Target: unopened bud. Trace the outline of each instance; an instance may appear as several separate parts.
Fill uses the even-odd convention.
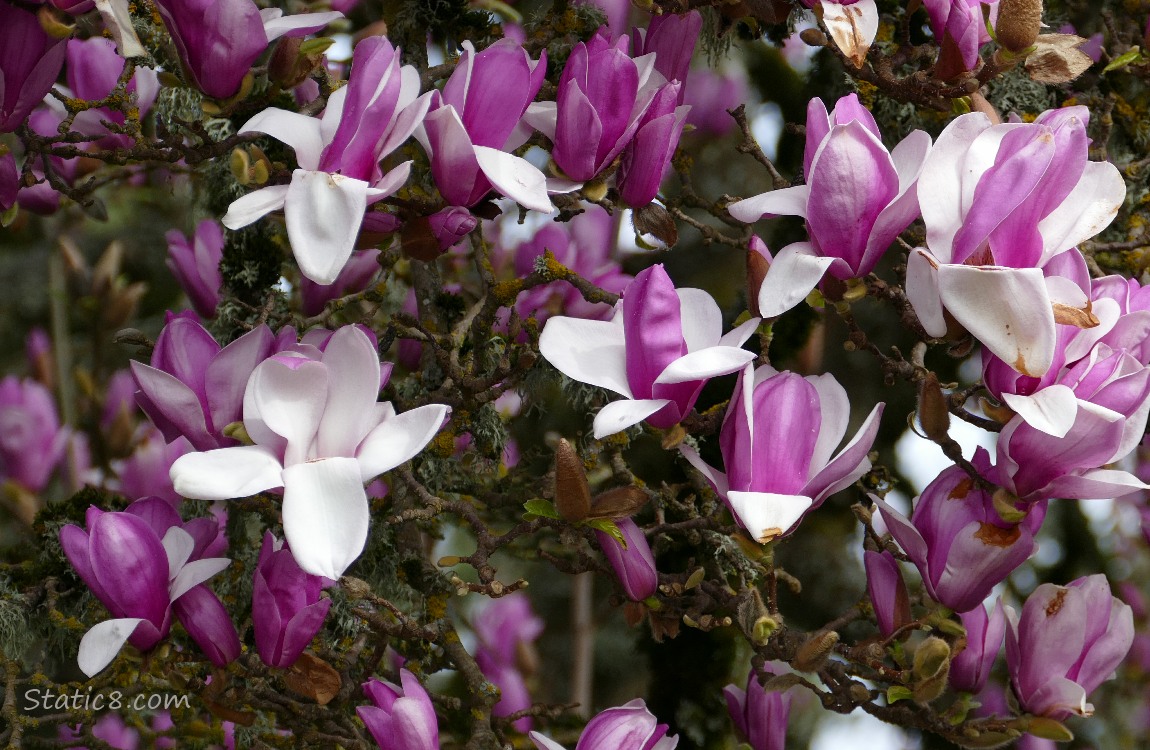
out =
[[[93,271],[91,293],[96,296],[104,296],[113,289],[116,279],[120,273],[123,257],[123,245],[118,241],[112,241],[107,247],[99,259]]]
[[[815,633],[798,649],[793,665],[795,669],[805,672],[813,672],[818,670],[826,661],[839,641],[840,635],[834,630]]]
[[[555,505],[561,517],[570,523],[577,523],[583,520],[589,515],[591,507],[591,495],[583,464],[576,451],[566,439],[560,439],[555,452]]]
[[[943,393],[935,374],[931,372],[920,382],[918,402],[918,420],[924,435],[935,442],[941,442],[949,439],[950,416],[946,397]]]
[[[593,180],[584,184],[582,191],[584,197],[591,202],[599,201],[606,197],[608,186],[605,180]]]
[[[924,705],[936,700],[946,688],[951,658],[950,646],[944,639],[933,636],[923,641],[914,652],[912,672],[915,682],[913,690],[915,702]]]
[[[773,634],[778,631],[780,624],[777,620],[770,616],[764,615],[757,620],[754,624],[751,633],[752,642],[757,646],[762,646],[768,643]]]
[[[760,308],[758,302],[759,293],[770,266],[769,251],[767,247],[759,237],[753,235],[749,243],[746,257],[747,293],[748,309],[752,316],[761,317]]]
[[[638,486],[626,486],[605,491],[593,499],[589,517],[597,519],[607,518],[618,519],[629,517],[638,512],[648,502],[648,494]]]
[[[247,153],[244,149],[237,147],[231,153],[229,159],[229,167],[232,174],[239,184],[245,186],[249,184],[250,180],[250,160]]]
[[[1021,53],[1034,45],[1041,28],[1042,0],[1000,0],[997,23],[995,29],[996,40],[1003,48],[1013,53]]]

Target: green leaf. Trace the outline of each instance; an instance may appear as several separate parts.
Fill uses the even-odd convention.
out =
[[[525,502],[524,507],[528,516],[544,517],[554,519],[559,519],[560,517],[557,511],[551,502],[542,498],[536,498]]]
[[[327,37],[319,37],[303,41],[299,48],[299,54],[303,56],[321,54],[335,43],[335,39]]]
[[[621,531],[613,519],[588,519],[585,523],[587,526],[610,535],[617,541],[624,550],[628,548]]]
[[[901,700],[913,699],[913,692],[909,689],[903,686],[897,685],[892,685],[887,690],[887,700],[888,704],[893,704]]]
[[[1113,59],[1103,70],[1104,74],[1127,66],[1134,63],[1146,62],[1146,58],[1139,46],[1135,46]]]

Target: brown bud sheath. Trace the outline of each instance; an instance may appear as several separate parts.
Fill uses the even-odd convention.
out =
[[[648,495],[644,490],[636,486],[626,486],[605,491],[594,498],[590,511],[590,517],[618,519],[632,516],[648,502]],[[587,482],[584,476],[584,484]]]
[[[1042,0],[1000,0],[998,18],[995,30],[997,41],[1002,47],[1011,52],[1019,53],[1034,45],[1040,31],[1042,10]]]
[[[941,389],[935,374],[931,371],[920,384],[918,403],[918,419],[924,434],[930,439],[937,442],[949,439],[948,431],[950,422],[947,400]]]
[[[747,295],[748,309],[751,314],[757,317],[761,316],[758,300],[760,289],[771,264],[766,255],[766,247],[757,236],[753,236],[748,247],[746,258],[747,286]]]
[[[591,497],[587,479],[582,462],[575,450],[566,439],[560,439],[555,451],[555,505],[561,517],[570,523],[577,523],[585,519],[591,511]]]
[[[795,669],[805,672],[815,672],[824,664],[841,637],[836,631],[822,631],[812,635],[797,651],[793,664]]]

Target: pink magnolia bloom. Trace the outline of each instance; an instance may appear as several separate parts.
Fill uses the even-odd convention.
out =
[[[748,676],[745,689],[729,684],[723,690],[729,713],[739,735],[753,750],[786,750],[786,733],[792,700],[789,691],[768,691],[763,688],[755,671],[751,670]]]
[[[237,445],[239,441],[224,434],[224,428],[241,418],[245,383],[255,367],[276,350],[275,337],[266,325],[255,328],[223,348],[189,312],[183,315],[171,316],[157,340],[149,366],[132,360],[130,367],[138,387],[137,402],[169,443],[182,435],[198,450]]]
[[[195,450],[188,440],[181,435],[168,444],[158,429],[149,424],[144,424],[136,431],[135,446],[131,454],[126,458],[111,462],[116,475],[116,481],[107,483],[126,497],[134,500],[146,497],[160,497],[174,507],[178,506],[182,499],[173,487],[169,474],[171,466],[178,457]]]
[[[983,17],[981,0],[924,0],[924,4],[929,15],[931,28],[934,35],[940,46],[951,44],[964,65],[963,70],[972,71],[977,67],[979,48],[991,40]]]
[[[687,123],[695,127],[701,135],[726,135],[735,125],[735,121],[727,112],[750,98],[746,81],[741,75],[734,71],[720,74],[707,68],[695,68],[690,70],[684,88],[685,94],[684,103],[692,107],[687,115]]]
[[[976,487],[961,466],[952,466],[939,474],[915,501],[913,513],[909,521],[881,499],[871,495],[891,534],[919,570],[926,590],[931,598],[960,613],[976,608],[989,596],[991,589],[1029,558],[1037,548],[1035,537],[1045,517],[1046,504],[1035,504],[1019,524],[1003,522],[994,506],[991,493]],[[980,447],[971,462],[984,476],[989,471],[989,455]]]
[[[741,347],[759,323],[757,317],[722,336],[722,316],[717,304],[705,291],[689,288],[676,290],[662,265],[655,265],[639,273],[625,291],[610,321],[585,320],[568,317],[555,317],[548,320],[540,339],[540,353],[557,369],[574,380],[611,390],[626,398],[606,405],[595,417],[594,434],[597,439],[613,434],[645,420],[661,430],[675,425],[689,413],[708,379],[737,371],[756,356]]]
[[[545,212],[552,210],[543,173],[525,160],[508,153],[525,143],[531,130],[520,121],[542,84],[546,73],[546,54],[534,61],[519,44],[509,39],[503,39],[477,53],[469,40],[462,43],[464,50],[442,93],[433,92],[434,102],[416,135],[431,158],[432,175],[444,199],[453,206],[473,206],[494,189],[528,208]]]
[[[622,706],[607,709],[599,713],[588,722],[577,743],[575,750],[674,750],[678,743],[678,736],[667,734],[668,725],[659,723],[656,717],[649,712],[643,699],[635,699]],[[565,750],[553,740],[533,731],[528,735],[539,750]]]
[[[252,621],[257,651],[262,661],[269,666],[285,669],[295,663],[313,638],[322,627],[331,604],[331,599],[319,597],[326,579],[306,573],[300,568],[288,548],[268,531],[264,537],[253,582],[252,603]]]
[[[590,41],[579,43],[572,51],[561,76],[555,101],[533,105],[528,112],[528,121],[554,142],[552,156],[558,166],[568,178],[577,182],[590,181],[612,164],[635,135],[645,114],[659,91],[670,84],[655,69],[655,55],[651,53],[633,59],[628,53],[630,39],[624,36],[611,44],[603,28]]]
[[[659,90],[641,120],[633,138],[623,150],[616,180],[620,195],[627,204],[635,208],[645,206],[653,201],[677,147],[690,105],[675,106],[675,102],[681,98],[682,84],[677,80]]]
[[[451,411],[446,405],[430,404],[397,415],[390,403],[376,403],[382,383],[381,368],[375,344],[359,327],[345,326],[333,333],[322,351],[306,343],[259,363],[247,381],[243,399],[243,423],[254,444],[187,454],[172,464],[171,475],[176,490],[185,497],[212,500],[238,498],[281,487],[285,489],[282,514],[286,539],[298,564],[307,573],[337,580],[365,548],[370,520],[364,483],[412,458],[434,437]]]
[[[0,380],[0,480],[12,480],[28,490],[38,492],[44,489],[64,455],[70,431],[61,426],[52,393],[44,386],[32,380],[8,376]]]
[[[907,294],[927,334],[941,338],[947,331],[944,309],[989,350],[1025,375],[1040,377],[1051,367],[1056,340],[1055,307],[1085,309],[1088,300],[1082,288],[1067,278],[1044,275],[1043,268],[1057,256],[1098,233],[1112,221],[1125,196],[1125,183],[1114,164],[1087,161],[1087,108],[1079,106],[1045,112],[1033,123],[1005,123],[994,126],[982,112],[959,116],[946,127],[926,160],[918,186],[929,249],[915,248],[908,263]]]
[[[338,12],[326,12],[285,16],[279,8],[260,10],[252,0],[156,0],[156,4],[191,82],[203,92],[214,98],[223,99],[235,94],[252,65],[272,41],[282,36],[298,36],[314,32],[344,15]]]
[[[887,549],[880,552],[864,550],[864,566],[866,571],[868,595],[872,604],[879,631],[885,637],[889,637],[901,627],[911,622],[910,600],[898,561]]]
[[[676,105],[683,105],[688,72],[693,54],[703,22],[701,14],[695,9],[685,14],[666,13],[652,16],[646,29],[637,27],[632,30],[633,49],[636,56],[655,52],[655,68],[667,81],[683,83],[677,94]]]
[[[191,618],[190,634],[202,636],[207,644],[228,643],[227,630],[235,640],[233,659],[239,650],[238,639],[222,605],[212,607],[204,597],[216,598],[200,584],[226,567],[231,561],[224,558],[192,559],[196,544],[191,535],[179,526],[169,527],[161,538],[149,520],[132,512],[103,512],[91,506],[87,515],[87,531],[75,525],[67,525],[60,530],[60,542],[68,559],[95,596],[108,608],[114,618],[92,627],[81,640],[78,657],[80,669],[91,678],[108,665],[127,641],[143,651],[149,650],[168,636],[173,614],[173,604],[191,593],[189,614],[199,615]],[[195,588],[202,588],[201,593],[191,594]]]
[[[396,192],[407,180],[412,162],[406,160],[383,175],[379,162],[410,137],[427,112],[433,94],[418,95],[419,77],[414,68],[400,65],[400,53],[383,37],[368,37],[356,45],[349,82],[332,94],[321,118],[270,107],[249,120],[239,132],[264,132],[294,148],[298,165],[289,185],[272,185],[250,193],[233,202],[221,222],[230,229],[242,228],[274,210],[284,209],[289,240],[301,273],[316,284],[332,285],[351,255],[368,206]]]
[[[642,601],[655,594],[658,586],[658,573],[654,557],[643,530],[630,518],[622,518],[614,520],[627,544],[625,548],[610,534],[596,529],[595,534],[600,546],[612,567],[621,586],[628,597],[634,601]]]
[[[5,29],[6,42],[0,46],[0,132],[13,132],[26,120],[32,111],[48,93],[57,79],[65,58],[66,48],[64,40],[51,37],[43,30],[37,15],[9,2],[2,2],[0,6],[0,27]]]
[[[966,647],[952,659],[948,679],[954,689],[975,694],[981,692],[989,677],[994,663],[1002,647],[1007,624],[1005,611],[999,598],[995,603],[992,611],[988,614],[984,606],[977,606],[967,612],[960,613],[960,618],[966,633]]]
[[[112,40],[100,37],[93,37],[86,40],[68,39],[66,58],[66,81],[74,96],[87,100],[103,99],[112,93],[126,64],[125,59],[117,52],[116,45]],[[128,135],[111,133],[101,120],[123,125],[125,118],[123,112],[104,107],[82,111],[74,118],[71,131],[102,137],[97,144],[105,148],[130,147],[134,140]],[[159,92],[159,80],[155,71],[145,67],[137,67],[127,88],[128,94],[134,96],[141,119],[149,112]]]
[[[544,630],[544,621],[532,611],[529,597],[521,591],[492,601],[471,621],[478,641],[476,656],[477,663],[491,682],[499,688],[502,696],[494,709],[495,716],[506,716],[532,706],[526,680],[534,668],[531,658],[524,655],[533,653],[534,643]],[[514,725],[519,732],[528,732],[532,725],[531,716],[515,720]]]
[[[222,275],[219,268],[225,242],[223,230],[214,220],[206,219],[199,222],[192,237],[187,237],[176,229],[166,233],[169,257],[166,263],[187,295],[197,313],[204,319],[214,318],[220,298],[220,288],[222,284]]]
[[[851,410],[845,389],[830,375],[804,377],[790,372],[780,372],[764,365],[755,370],[748,363],[741,373],[719,436],[726,474],[704,463],[696,450],[684,444],[679,447],[684,457],[707,478],[751,536],[762,544],[792,531],[805,514],[820,505],[826,498],[853,483],[871,468],[867,455],[875,439],[884,404],[877,404],[853,438],[836,456],[832,454],[845,435]]]
[[[357,707],[356,712],[382,750],[439,750],[438,723],[434,708],[426,691],[412,673],[405,669],[400,669],[401,685],[373,679],[363,685],[363,690],[375,705]]]
[[[1090,716],[1094,709],[1087,701],[1087,695],[1112,676],[1130,649],[1134,636],[1133,614],[1131,608],[1112,595],[1105,575],[1097,574],[1075,580],[1066,586],[1043,583],[1027,598],[1020,617],[1012,608],[1007,608],[1006,651],[1012,686],[1022,708],[1030,713],[1061,720],[1073,715]]]
[[[894,239],[919,215],[919,199],[914,189],[932,144],[924,131],[914,131],[889,152],[881,141],[881,134],[871,113],[852,94],[840,99],[829,114],[820,98],[813,99],[808,106],[804,168],[806,184],[776,190],[736,202],[727,209],[735,219],[750,223],[765,216],[796,215],[805,218],[810,240],[786,246],[773,258],[758,298],[761,315],[775,317],[801,302],[828,270],[837,279],[858,278],[871,272]]]

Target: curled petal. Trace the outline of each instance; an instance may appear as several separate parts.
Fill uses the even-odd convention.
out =
[[[337,580],[362,551],[366,542],[370,519],[367,499],[360,475],[359,463],[354,459],[340,457],[315,460],[289,467],[283,471],[284,482],[283,521],[285,537],[298,564],[305,572]]]

